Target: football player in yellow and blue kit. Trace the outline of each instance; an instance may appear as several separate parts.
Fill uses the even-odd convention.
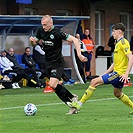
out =
[[[128,41],[124,38],[124,35],[125,27],[123,23],[117,23],[112,26],[112,34],[115,40],[116,38],[117,42],[115,45],[114,56],[114,62],[106,72],[98,77],[99,78],[92,79],[90,85],[84,94],[79,102],[76,102],[70,103],[70,106],[74,107],[78,110],[81,109],[82,105],[91,97],[96,89],[96,86],[103,84],[111,84],[114,88],[114,95],[125,104],[132,109],[133,109],[133,103],[126,94],[123,93],[122,90],[124,83],[128,82],[128,76],[131,69],[133,63],[132,60],[132,55],[130,49],[130,45]],[[133,114],[133,110],[129,113]]]

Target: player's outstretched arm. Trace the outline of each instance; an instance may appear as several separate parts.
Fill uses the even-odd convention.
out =
[[[86,62],[87,60],[87,58],[81,54],[80,44],[78,39],[71,35],[69,35],[68,40],[69,41],[73,43],[74,43],[77,53],[78,57],[82,62]]]

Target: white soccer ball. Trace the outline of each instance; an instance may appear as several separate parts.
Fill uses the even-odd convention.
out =
[[[28,104],[24,106],[24,112],[27,116],[31,116],[35,115],[37,111],[37,107],[33,104],[32,103],[28,103]]]

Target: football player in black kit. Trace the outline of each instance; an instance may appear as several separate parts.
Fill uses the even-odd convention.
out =
[[[81,54],[80,45],[78,39],[73,36],[62,31],[58,28],[53,26],[53,20],[50,15],[46,15],[42,17],[41,22],[42,25],[37,32],[36,36],[34,37],[31,36],[29,40],[30,41],[32,46],[35,46],[41,38],[42,41],[45,53],[46,69],[49,80],[50,78],[49,83],[50,87],[55,90],[55,92],[60,99],[65,103],[75,101],[77,100],[77,96],[73,94],[72,94],[63,86],[59,84],[59,80],[60,80],[64,71],[64,66],[65,62],[62,53],[62,40],[65,40],[74,43],[75,47],[77,51],[77,54],[80,60],[84,62],[88,59]],[[70,114],[77,113],[77,112],[76,108],[71,108],[70,106],[70,110],[68,114]]]

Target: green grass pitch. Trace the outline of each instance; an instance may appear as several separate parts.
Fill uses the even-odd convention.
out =
[[[83,107],[79,113],[74,115],[65,115],[69,111],[69,107],[62,103],[60,99],[56,95],[55,93],[48,93],[44,94],[42,89],[32,88],[10,89],[6,89],[0,90],[0,133],[133,133],[133,116],[127,114],[132,110],[126,106],[113,95],[113,87],[110,85],[103,85],[98,87],[91,99],[84,104]],[[71,92],[78,95],[80,99],[84,92],[88,88],[89,83],[85,84],[86,85],[79,84],[71,86],[66,86]],[[23,107],[28,103],[34,103],[37,107],[37,112],[35,116],[27,116],[24,114]],[[131,87],[124,87],[123,92],[129,96],[133,101],[133,86]]]

